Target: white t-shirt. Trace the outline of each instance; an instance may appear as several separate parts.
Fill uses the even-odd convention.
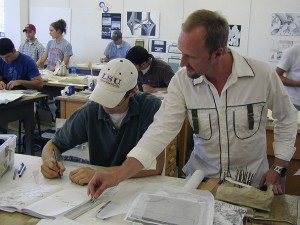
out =
[[[286,77],[289,79],[296,81],[300,81],[300,45],[294,45],[293,47],[289,48],[284,52],[282,57],[280,61],[277,66],[282,69],[286,71]],[[293,104],[298,105],[300,106],[300,87],[285,86],[289,95],[290,98],[293,103]]]

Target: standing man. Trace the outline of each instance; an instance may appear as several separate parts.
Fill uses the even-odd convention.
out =
[[[143,168],[150,168],[156,165],[155,158],[166,145],[178,134],[185,119],[187,116],[194,131],[194,149],[184,170],[187,176],[197,170],[202,170],[206,177],[214,177],[223,178],[227,176],[235,177],[237,170],[242,169],[255,174],[252,185],[257,187],[272,184],[274,194],[284,194],[285,188],[287,166],[295,151],[294,145],[297,132],[297,112],[290,100],[282,83],[272,67],[267,64],[241,55],[227,47],[229,27],[227,20],[216,12],[203,9],[196,11],[190,15],[182,25],[182,29],[178,41],[178,46],[182,53],[182,57],[180,67],[185,67],[178,71],[172,79],[168,88],[168,93],[155,117],[154,121],[135,148],[127,155],[127,159],[119,169],[111,173],[97,172],[89,184],[88,191],[93,197],[97,197],[107,188],[113,186],[135,174]],[[266,138],[267,110],[272,109],[274,121],[274,141],[273,145],[275,157],[273,166],[269,167],[267,157]]]
[[[45,50],[44,46],[41,44],[35,36],[36,34],[36,27],[32,24],[27,24],[23,31],[26,35],[26,39],[24,43],[22,43],[19,47],[19,52],[29,56],[36,62],[40,59],[43,54]]]
[[[285,86],[289,96],[292,102],[298,111],[300,111],[300,45],[294,45],[286,50],[283,54],[282,57],[277,66],[276,71]]]
[[[0,90],[5,89],[41,89],[43,85],[42,83],[42,79],[37,66],[33,59],[29,56],[23,54],[17,51],[16,50],[13,43],[10,39],[6,38],[2,38],[0,41]]]
[[[111,39],[113,40],[107,46],[104,53],[105,57],[101,58],[100,61],[102,63],[107,62],[113,59],[118,58],[125,58],[126,55],[128,51],[131,47],[127,42],[122,40],[123,39],[121,31],[117,30],[115,30],[112,34]]]
[[[127,52],[126,58],[132,62],[136,67],[139,72],[138,81],[139,90],[145,92],[151,93],[159,91],[167,91],[167,88],[171,79],[174,75],[172,68],[168,64],[161,60],[156,59],[144,48],[140,46],[134,46]]]

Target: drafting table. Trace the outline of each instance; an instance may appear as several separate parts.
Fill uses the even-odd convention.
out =
[[[121,215],[115,216],[105,220],[96,219],[95,216],[101,206],[107,202],[102,203],[76,219],[76,221],[80,222],[84,224],[95,225],[103,224],[108,225],[131,224],[124,221],[125,214]],[[22,178],[17,177],[17,179],[21,179],[25,182],[35,182],[33,176],[33,171],[37,171],[40,173],[40,166],[43,160],[39,157],[26,155],[16,154],[15,157],[15,166],[18,167],[22,161],[27,167]],[[150,177],[131,179],[122,182],[123,185],[129,188],[134,186],[135,187],[143,186],[146,183],[157,183],[160,185],[184,185],[184,181],[183,179],[165,176],[153,176]],[[39,219],[33,218],[24,214],[16,213],[9,213],[0,211],[1,225],[10,225],[15,224],[22,225],[29,224],[33,225],[38,223]],[[287,201],[297,202],[297,200],[300,200],[300,196],[294,196],[289,195],[285,196],[279,196],[275,197],[274,207],[279,204],[275,209],[272,204],[272,210],[271,215],[274,216],[278,215],[278,218],[282,218],[287,212],[287,207],[278,202],[288,204],[284,201],[280,201],[283,199]],[[44,179],[41,174],[39,176],[41,180],[44,184],[59,185],[66,188],[71,185],[76,185],[71,183],[67,177],[63,177],[62,179]],[[13,182],[13,170],[11,170],[3,176],[0,180],[2,189],[6,184]],[[66,167],[70,166],[74,167],[79,165],[83,166],[83,164],[74,163],[70,162],[65,162]],[[291,206],[294,213],[297,213],[297,204]],[[297,215],[293,215],[293,222],[297,221]],[[199,189],[206,189],[202,182]],[[81,187],[86,190],[86,186]],[[209,188],[214,187],[210,186]]]
[[[34,155],[34,138],[33,140],[34,134],[35,123],[34,118],[35,114],[34,109],[34,102],[36,102],[39,100],[47,97],[47,95],[43,94],[38,94],[38,95],[30,97],[28,96],[24,96],[17,100],[6,104],[0,104],[0,122],[2,123],[6,123],[19,120],[22,120],[24,124],[25,132],[25,137],[26,145],[25,154],[32,155]]]

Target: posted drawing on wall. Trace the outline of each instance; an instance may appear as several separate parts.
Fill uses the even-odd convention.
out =
[[[282,36],[300,36],[300,13],[272,13],[271,28],[271,35]]]
[[[228,42],[228,46],[238,47],[240,46],[241,30],[241,25],[229,25],[229,31]]]
[[[123,36],[130,37],[139,37],[141,36],[155,38],[159,38],[159,12],[138,12],[128,11],[127,14],[126,24],[124,24],[124,29]]]
[[[279,61],[281,58],[283,53],[287,48],[291,47],[296,44],[298,44],[300,43],[296,41],[286,40],[273,40],[272,45],[270,49],[270,61]]]
[[[115,30],[121,30],[121,14],[119,13],[103,13],[102,16],[102,39],[111,39],[111,33]]]

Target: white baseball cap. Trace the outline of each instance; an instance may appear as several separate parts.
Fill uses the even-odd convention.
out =
[[[128,60],[124,58],[119,58],[110,61],[102,68],[97,79],[97,83],[95,88],[91,95],[90,95],[89,99],[109,108],[113,108],[118,105],[126,93],[128,91],[132,89],[137,85],[138,73],[136,68],[133,63]]]

